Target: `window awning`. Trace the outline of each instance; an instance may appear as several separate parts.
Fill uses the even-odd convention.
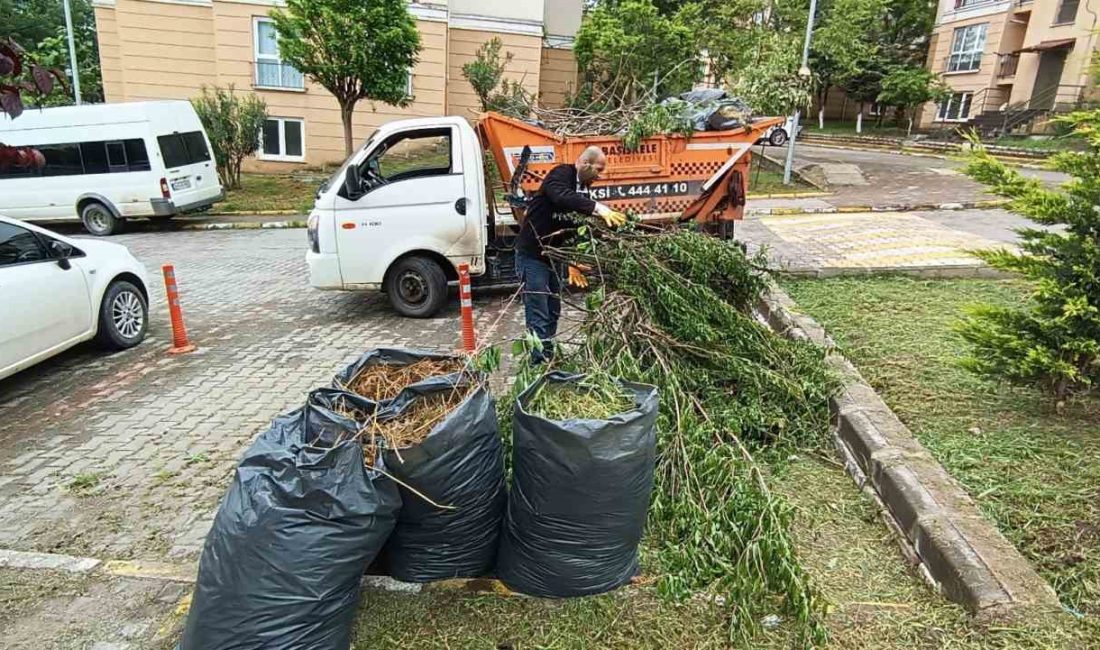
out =
[[[1051,40],[1043,41],[1035,45],[1019,49],[1013,52],[1015,54],[1033,52],[1040,52],[1061,49],[1067,49],[1073,47],[1076,39],[1074,38]]]

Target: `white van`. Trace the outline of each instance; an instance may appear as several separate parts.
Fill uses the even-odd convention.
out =
[[[0,214],[24,220],[80,219],[91,234],[104,236],[118,232],[125,219],[137,217],[168,218],[181,213],[203,209],[224,198],[208,139],[191,104],[186,101],[156,101],[89,105],[27,110],[16,119],[0,115],[0,141],[9,146],[31,146],[43,154],[47,164],[40,170],[13,168],[0,170]]]

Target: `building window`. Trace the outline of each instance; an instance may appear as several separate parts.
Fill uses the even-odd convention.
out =
[[[302,73],[290,65],[283,62],[279,52],[276,32],[274,22],[267,18],[254,18],[254,27],[255,85],[259,87],[300,90],[304,89],[304,79]]]
[[[1054,24],[1070,24],[1075,22],[1079,4],[1079,0],[1062,0],[1055,18]]]
[[[953,93],[949,98],[940,104],[937,116],[937,121],[956,122],[964,122],[968,120],[972,95],[971,92]]]
[[[298,162],[304,161],[304,120],[291,118],[269,118],[265,122],[261,132],[259,158],[266,160],[274,160]]]
[[[885,107],[878,102],[872,102],[868,110],[868,115],[873,116],[879,116],[883,114]]]
[[[947,72],[963,72],[978,71],[985,44],[988,24],[981,24],[962,27],[955,29],[951,52],[948,58]]]

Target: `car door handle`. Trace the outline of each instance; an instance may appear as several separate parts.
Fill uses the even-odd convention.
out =
[[[454,205],[456,212],[461,215],[466,215],[466,209],[467,201],[464,197],[457,200]]]

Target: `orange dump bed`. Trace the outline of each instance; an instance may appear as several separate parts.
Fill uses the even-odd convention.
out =
[[[530,147],[530,155],[520,185],[527,195],[534,193],[547,173],[557,164],[574,162],[587,146],[599,146],[608,156],[607,170],[592,187],[592,197],[620,211],[629,211],[648,219],[696,219],[702,223],[716,223],[742,219],[751,157],[750,148],[770,127],[784,123],[784,117],[760,118],[748,126],[736,130],[697,132],[688,137],[677,135],[654,136],[643,141],[635,151],[627,151],[618,136],[563,137],[522,121],[491,112],[481,115],[477,129],[483,146],[493,157],[506,185],[511,183],[525,147]]]

